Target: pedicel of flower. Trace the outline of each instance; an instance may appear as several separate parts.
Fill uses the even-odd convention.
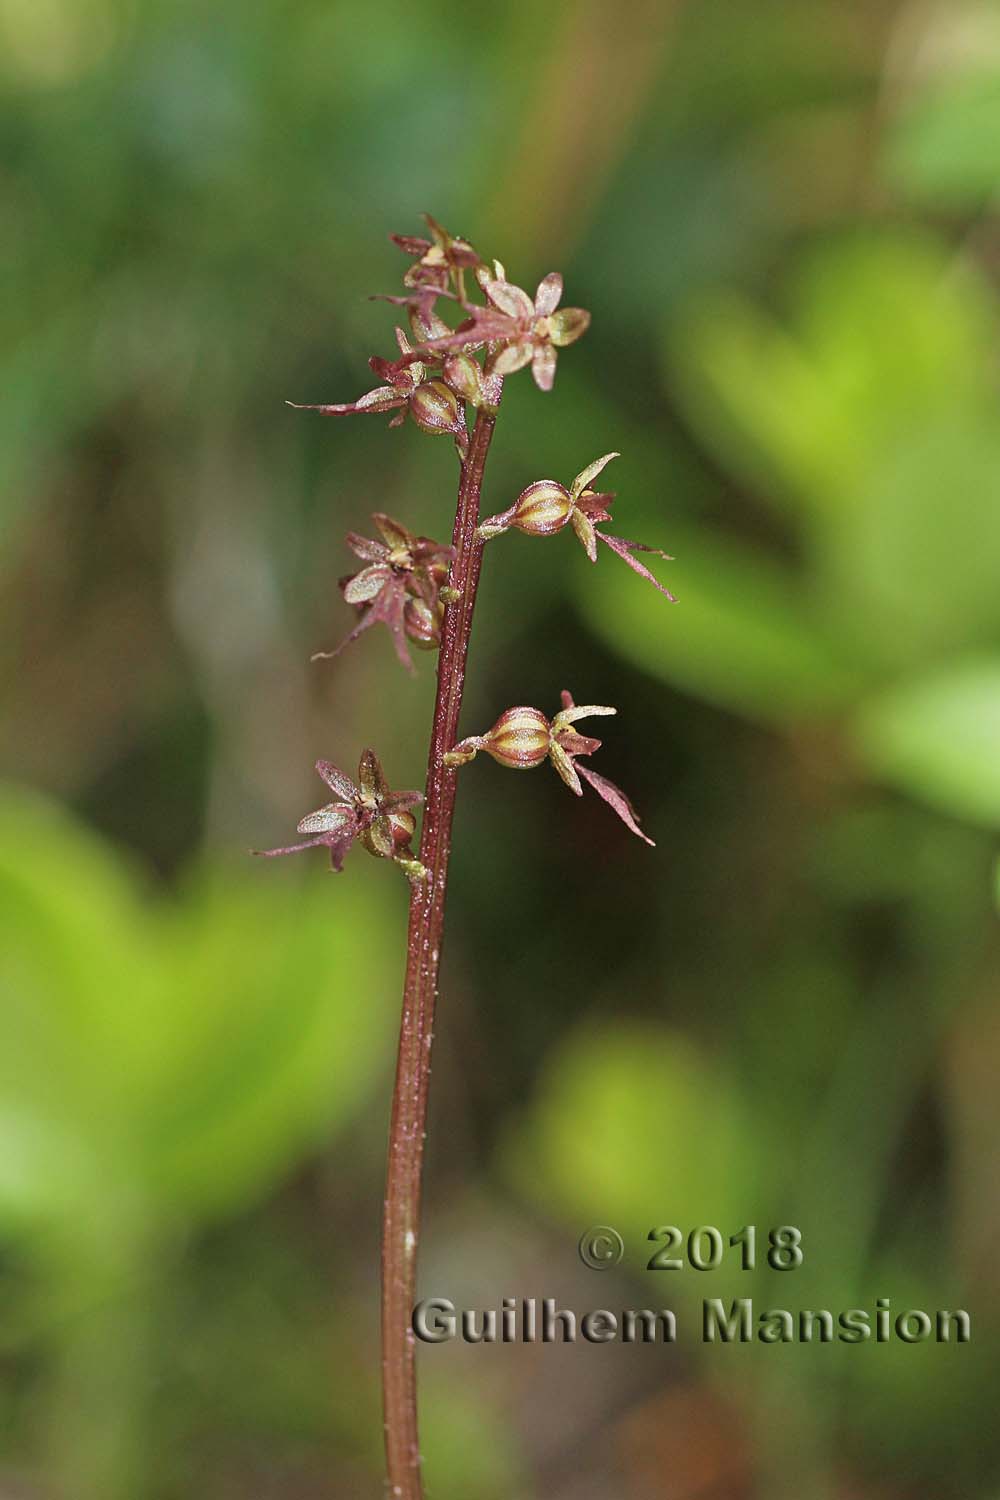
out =
[[[310,836],[294,845],[253,852],[265,857],[285,856],[316,847],[326,847],[330,853],[331,868],[339,873],[351,845],[358,839],[373,856],[391,859],[401,867],[412,882],[424,879],[427,871],[413,858],[410,843],[415,830],[415,821],[409,809],[423,801],[423,794],[418,791],[390,791],[378,757],[367,748],[360,759],[357,785],[329,761],[316,761],[316,771],[335,795],[334,801],[306,815],[297,825],[297,832]]]
[[[654,848],[654,842],[640,829],[638,816],[626,795],[613,783],[577,760],[591,755],[602,745],[599,739],[578,734],[573,727],[578,720],[589,717],[616,715],[616,708],[599,705],[576,705],[569,692],[564,690],[561,695],[562,707],[551,722],[540,710],[525,706],[508,709],[485,735],[469,737],[457,743],[443,758],[445,766],[457,768],[473,760],[483,750],[504,767],[520,770],[532,769],[548,759],[567,786],[577,795],[582,795],[581,776],[588,782],[634,834]]]

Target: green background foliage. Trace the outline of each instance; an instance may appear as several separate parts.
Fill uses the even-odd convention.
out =
[[[993,1499],[1000,1481],[989,1348],[996,1331],[997,832],[1000,827],[1000,428],[998,424],[1000,13],[988,0],[779,0],[466,7],[170,0],[0,0],[2,714],[0,822],[0,1493],[37,1500],[344,1500],[381,1495],[377,1337],[378,1218],[405,924],[406,883],[358,851],[334,880],[320,856],[274,865],[248,860],[249,847],[281,843],[321,794],[310,764],[377,747],[395,787],[422,783],[434,661],[405,678],[382,631],[331,665],[308,657],[346,631],[343,534],[380,509],[435,537],[448,534],[455,476],[450,446],[369,417],[329,423],[282,403],[349,399],[367,387],[367,355],[392,349],[392,313],[365,296],[394,288],[405,262],[385,238],[429,209],[529,287],[555,266],[594,322],[542,397],[524,374],[509,380],[484,500],[492,513],[541,475],[564,481],[613,447],[617,529],[666,548],[673,607],[605,552],[593,568],[568,533],[542,543],[511,533],[488,548],[463,728],[482,731],[509,703],[614,702],[599,767],[629,790],[658,849],[639,846],[593,795],[573,801],[553,775],[510,776],[484,758],[462,773],[430,1134],[422,1290],[476,1309],[531,1295],[577,1307],[674,1307],[682,1330],[675,1349],[442,1347],[422,1351],[428,1484],[438,1500],[731,1500],[779,1492],[826,1500]],[[746,1295],[762,1307],[968,1307],[973,1345],[703,1348],[697,1335],[700,1299]],[[800,1225],[806,1261],[798,1271],[648,1273],[649,1228]],[[627,1242],[623,1266],[602,1276],[579,1265],[574,1247],[587,1223],[613,1223]]]

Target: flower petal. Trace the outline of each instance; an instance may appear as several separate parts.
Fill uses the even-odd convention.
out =
[[[389,549],[404,549],[412,551],[415,547],[417,540],[413,534],[406,526],[383,513],[374,513],[372,518],[376,527]]]
[[[571,523],[578,539],[584,547],[591,562],[596,563],[597,556],[595,528],[590,518],[581,510],[574,508],[571,517]]]
[[[391,233],[389,239],[408,255],[416,257],[422,256],[431,246],[431,242],[425,238]]]
[[[611,520],[611,512],[610,508],[616,498],[616,492],[595,492],[591,490],[586,490],[577,497],[577,508],[593,522],[605,522]]]
[[[584,765],[580,767],[580,773],[586,780],[613,809],[628,828],[650,846],[655,847],[654,841],[644,834],[638,824],[637,815],[628,798],[616,785]]]
[[[366,538],[354,532],[347,532],[345,539],[347,544],[357,557],[363,561],[370,563],[382,562],[386,558],[388,549],[385,545],[372,539]]]
[[[389,788],[380,762],[374,751],[369,748],[364,750],[359,765],[359,784],[363,795],[380,804],[382,799],[388,794]]]
[[[374,599],[392,577],[392,570],[386,563],[376,563],[364,569],[348,580],[343,589],[343,596],[346,602],[353,605],[359,605],[367,603]]]
[[[372,356],[369,360],[370,367],[377,376],[390,383],[398,395],[409,395],[423,376],[423,366],[416,362],[411,361],[407,366],[400,368],[396,361],[390,361],[380,356]],[[412,351],[406,349],[401,357],[408,357]]]
[[[391,791],[383,800],[383,807],[386,812],[392,812],[406,809],[421,804],[424,800],[424,794],[416,790]]]
[[[593,480],[600,474],[610,461],[620,456],[620,452],[614,451],[606,454],[594,461],[576,476],[571,487],[571,493],[574,499],[578,498],[583,491],[588,488]]]
[[[375,818],[367,831],[366,840],[372,852],[382,857],[391,857],[395,851],[395,843],[391,824],[387,815],[380,815]]]
[[[549,757],[552,764],[565,784],[578,796],[582,796],[582,787],[574,763],[555,739],[552,738],[549,749]]]
[[[552,314],[550,320],[550,336],[552,343],[559,347],[569,345],[581,337],[590,324],[591,316],[587,310],[576,308],[567,308]]]
[[[558,742],[561,748],[571,757],[594,754],[602,746],[602,741],[594,737],[581,735],[568,728],[556,731],[558,735]]]
[[[490,368],[493,373],[502,376],[506,376],[522,368],[532,360],[534,350],[530,342],[523,341],[506,345],[490,362]]]
[[[509,316],[519,319],[532,319],[535,311],[532,301],[524,290],[504,280],[487,280],[484,285],[484,291],[493,305]]]
[[[546,343],[536,347],[532,362],[532,372],[535,382],[539,389],[546,392],[552,389],[554,382],[557,358],[556,351],[552,344]]]
[[[356,813],[353,805],[347,806],[342,802],[329,804],[303,817],[297,825],[297,832],[305,834],[325,834],[333,832],[346,832],[349,827],[353,831],[356,826]]]
[[[324,759],[320,759],[315,764],[316,771],[333,792],[346,804],[353,805],[357,793],[357,789],[349,777],[332,763]]]
[[[564,706],[557,716],[557,722],[564,724],[574,723],[580,719],[593,716],[613,716],[617,714],[617,709],[609,706],[593,705],[576,705],[571,702],[568,706]]]
[[[559,272],[551,272],[540,283],[537,289],[534,306],[534,314],[539,317],[546,316],[554,312],[561,298],[563,289],[563,278]]]

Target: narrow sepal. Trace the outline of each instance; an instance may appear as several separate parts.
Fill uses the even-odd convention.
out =
[[[571,487],[571,494],[574,500],[579,498],[582,493],[612,460],[620,456],[619,452],[615,451],[606,454],[594,461],[576,476]]]
[[[595,528],[589,516],[577,508],[573,508],[571,520],[575,535],[583,546],[591,562],[596,563],[597,558],[596,535]]]
[[[323,840],[311,838],[290,846],[285,846],[262,850],[251,850],[252,855],[260,857],[279,857],[304,851],[311,848],[323,846]]]
[[[638,825],[638,817],[628,797],[613,783],[585,765],[580,765],[579,772],[595,790],[613,809],[630,830],[650,846],[655,847],[654,841],[645,834]]]
[[[659,556],[665,560],[672,560],[669,555],[659,549],[637,542],[612,536],[597,530],[596,535],[607,545],[640,576],[651,582],[670,602],[677,602],[675,597],[655,576],[651,571],[633,555],[634,551],[641,551]]]
[[[554,767],[565,784],[578,796],[582,795],[582,787],[573,761],[559,743],[554,738],[549,745],[549,757]]]
[[[404,404],[407,398],[406,394],[392,385],[378,387],[365,393],[354,402],[331,404],[309,404],[286,401],[287,405],[298,410],[310,410],[325,414],[343,415],[357,413],[383,413],[391,411]]]

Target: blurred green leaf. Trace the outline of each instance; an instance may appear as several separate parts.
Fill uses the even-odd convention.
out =
[[[263,870],[259,880],[197,887],[171,927],[168,945],[178,962],[168,970],[167,994],[183,997],[170,1025],[178,1028],[171,1066],[144,1115],[151,1178],[168,1198],[199,1212],[225,1210],[240,1204],[277,1177],[304,1148],[344,1121],[367,1091],[387,1053],[395,1022],[395,972],[400,962],[383,935],[397,921],[402,944],[404,915],[401,903],[394,917],[366,885],[320,873],[273,890]]]
[[[670,524],[665,539],[677,561],[660,570],[680,599],[674,606],[603,551],[597,567],[581,574],[580,605],[591,628],[624,657],[655,676],[708,701],[763,722],[782,722],[827,710],[851,697],[856,687],[855,675],[810,615],[808,605],[791,575],[751,548]]]
[[[926,662],[929,654],[973,648],[1000,635],[1000,430],[993,412],[963,411],[932,416],[903,442],[890,446],[870,467],[858,490],[859,503],[850,513],[830,520],[812,553],[827,614],[860,660],[867,656],[871,666],[915,667]]]
[[[654,1205],[662,1205],[673,1223],[691,1226],[703,1223],[748,1222],[759,1210],[768,1157],[759,1121],[749,1112],[735,1082],[722,1064],[706,1055],[682,1033],[635,1022],[577,1031],[553,1057],[539,1079],[535,1102],[507,1142],[504,1163],[508,1175],[521,1191],[549,1211],[574,1221],[583,1218],[628,1227],[647,1225]]]
[[[956,264],[950,249],[922,231],[903,234],[860,233],[824,246],[804,262],[795,285],[788,328],[744,299],[730,294],[705,300],[674,330],[668,350],[671,380],[697,430],[730,461],[735,471],[760,485],[765,496],[817,512],[858,506],[858,487],[873,460],[889,442],[919,429],[928,416],[957,408],[988,405],[997,316],[994,295],[970,265]]]
[[[980,72],[936,81],[910,101],[888,131],[883,150],[884,170],[893,184],[918,203],[932,207],[972,211],[985,205],[1000,189],[1000,168],[995,147],[1000,135],[1000,77],[996,73]]]
[[[519,1449],[496,1407],[483,1401],[476,1391],[454,1379],[428,1379],[422,1399],[422,1451],[429,1487],[444,1500],[500,1500],[527,1493]]]
[[[1000,827],[1000,658],[988,657],[954,663],[935,673],[884,691],[862,710],[853,728],[858,752],[872,773],[951,815],[993,827]]]
[[[233,1211],[261,1193],[347,1116],[372,1080],[387,1048],[394,1021],[392,962],[381,934],[392,919],[366,883],[313,876],[299,883],[268,869],[227,880],[202,878],[178,906],[144,900],[115,855],[61,810],[13,788],[0,801],[0,972],[5,998],[0,1015],[0,1215],[23,1221],[71,1221],[82,1213],[92,1222],[145,1202],[145,1212],[200,1217]]]

